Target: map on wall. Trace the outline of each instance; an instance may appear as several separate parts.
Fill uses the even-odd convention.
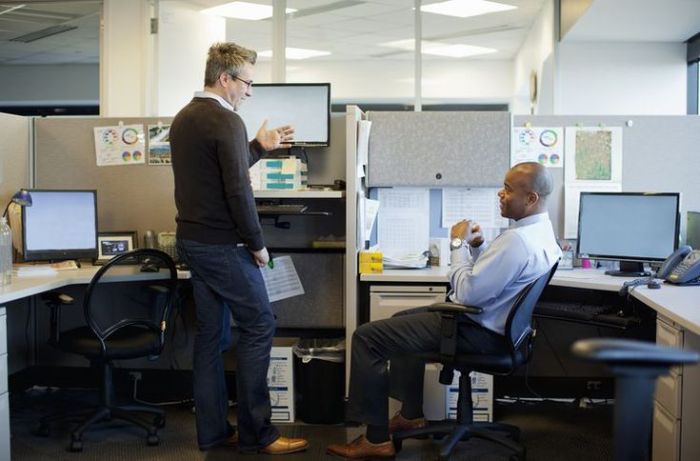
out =
[[[590,131],[582,131],[580,130],[576,132],[576,143],[575,164],[576,180],[612,180],[612,131],[608,130]]]

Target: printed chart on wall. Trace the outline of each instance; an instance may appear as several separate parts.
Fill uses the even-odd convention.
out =
[[[169,135],[170,125],[160,124],[155,125],[148,125],[148,165],[171,165],[171,154],[169,140]]]
[[[483,238],[487,241],[491,241],[500,233],[501,229],[509,228],[509,219],[501,217],[499,203],[498,188],[442,188],[442,227],[449,229],[457,222],[465,219],[481,225]]]
[[[622,190],[622,128],[618,127],[605,128],[591,127],[567,127],[565,134],[565,154],[567,159],[565,167],[565,223],[564,238],[577,238],[580,192],[618,192]]]
[[[546,128],[540,127],[515,127],[513,134],[513,141],[511,145],[511,166],[524,162],[538,162],[543,165],[552,168],[562,168],[564,161],[563,157],[564,153],[563,146],[563,128],[559,127],[550,127]]]
[[[145,164],[145,141],[143,125],[137,124],[129,125],[94,127],[94,134],[97,166],[107,166],[126,165]]]

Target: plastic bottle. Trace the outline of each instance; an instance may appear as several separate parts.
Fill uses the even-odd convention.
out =
[[[8,285],[11,283],[12,271],[12,249],[13,251],[11,230],[5,217],[1,217],[0,220],[0,286]]]

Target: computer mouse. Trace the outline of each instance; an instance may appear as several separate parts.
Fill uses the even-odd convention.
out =
[[[146,263],[141,266],[140,271],[143,272],[158,272],[159,270],[158,266],[154,264],[148,263]]]
[[[660,289],[661,287],[661,286],[658,282],[654,281],[650,281],[649,283],[648,281],[647,287],[650,289]]]

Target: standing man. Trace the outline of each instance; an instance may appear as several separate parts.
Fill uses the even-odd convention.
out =
[[[178,113],[172,123],[170,137],[175,189],[178,252],[190,268],[197,312],[197,331],[194,342],[194,390],[198,443],[202,451],[224,444],[240,444],[239,451],[283,454],[306,450],[307,440],[283,438],[271,423],[271,407],[266,379],[275,327],[274,318],[260,270],[270,259],[264,242],[249,177],[249,167],[270,150],[290,147],[293,131],[289,125],[269,130],[265,121],[253,141],[249,143],[244,123],[235,112],[247,97],[252,97],[253,71],[257,53],[232,43],[216,43],[209,49],[205,72],[204,91],[197,92],[191,102]],[[229,307],[240,333],[237,354],[238,433],[227,423],[228,401],[220,345],[225,304]]]
[[[506,173],[503,188],[498,192],[501,215],[516,222],[487,246],[480,234],[480,226],[464,220],[451,227],[451,268],[448,274],[452,289],[450,296],[453,302],[484,308],[483,315],[468,316],[459,326],[458,351],[485,354],[501,349],[507,316],[514,301],[522,289],[549,271],[561,256],[547,211],[547,199],[552,190],[552,179],[546,168],[535,162],[517,164]],[[423,413],[423,383],[425,363],[412,355],[419,351],[439,351],[441,335],[441,315],[424,307],[400,312],[391,318],[367,323],[359,327],[353,334],[351,371],[348,410],[348,419],[368,424],[366,433],[347,444],[333,444],[326,449],[328,453],[351,459],[392,458],[396,454],[390,436],[393,431],[423,427],[426,423]],[[388,395],[402,401],[401,411],[388,420]],[[387,360],[391,360],[391,380],[387,368]]]

